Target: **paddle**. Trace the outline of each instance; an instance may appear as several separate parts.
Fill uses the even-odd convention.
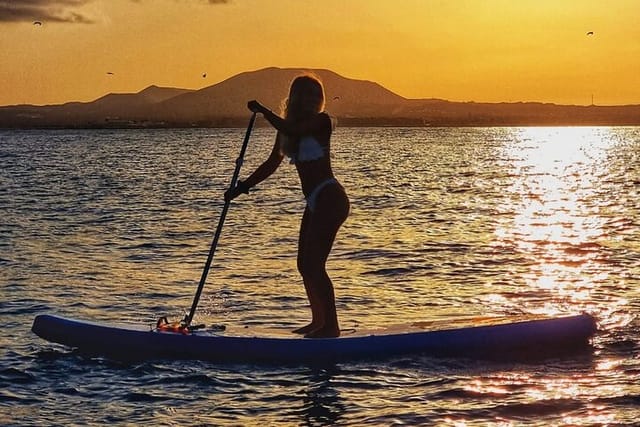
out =
[[[202,275],[189,313],[182,321],[181,327],[187,329],[194,329],[189,326],[193,319],[207,276],[209,270],[212,262],[217,245],[231,201],[229,200],[225,202],[219,221]],[[253,113],[249,122],[239,156],[236,160],[236,167],[230,183],[230,189],[235,187],[237,182],[245,153],[250,137],[251,132],[256,118],[256,113]]]

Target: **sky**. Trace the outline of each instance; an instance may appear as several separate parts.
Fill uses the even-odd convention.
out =
[[[137,92],[150,85],[196,89],[212,85],[239,73],[273,66],[329,69],[346,77],[374,81],[406,98],[437,98],[455,101],[500,102],[532,101],[582,105],[612,105],[640,104],[640,0],[205,0],[0,0],[0,105],[24,104],[54,104],[72,101],[90,101],[108,93]]]

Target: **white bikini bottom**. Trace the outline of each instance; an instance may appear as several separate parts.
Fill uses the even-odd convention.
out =
[[[318,196],[323,189],[328,186],[334,184],[338,184],[337,178],[329,178],[323,181],[314,188],[310,194],[306,197],[307,205],[311,212],[314,212],[315,210]]]

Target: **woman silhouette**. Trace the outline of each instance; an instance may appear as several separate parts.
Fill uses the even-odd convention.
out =
[[[277,115],[257,101],[249,101],[248,108],[253,112],[262,114],[277,131],[275,143],[270,155],[246,180],[238,182],[237,186],[225,193],[226,200],[230,200],[245,192],[273,174],[286,155],[296,167],[307,204],[302,218],[298,246],[297,267],[302,277],[311,309],[312,320],[309,324],[293,331],[310,338],[337,337],[340,333],[336,309],[333,285],[326,271],[326,262],[339,228],[348,216],[350,204],[344,189],[333,175],[330,158],[330,142],[333,126],[330,116],[324,111],[325,95],[321,82],[313,76],[303,75],[294,79],[290,87],[289,95],[285,102],[284,117]]]

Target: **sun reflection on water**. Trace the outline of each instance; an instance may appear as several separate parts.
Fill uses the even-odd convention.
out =
[[[551,294],[553,298],[534,310],[548,314],[556,314],[567,310],[582,311],[593,298],[596,280],[601,283],[607,276],[607,271],[599,268],[602,263],[606,263],[606,248],[600,243],[607,238],[605,229],[606,218],[601,215],[598,194],[601,178],[607,174],[605,156],[613,140],[609,128],[564,127],[560,128],[525,128],[514,130],[513,142],[505,147],[504,160],[512,181],[506,192],[504,211],[515,214],[500,222],[495,232],[498,241],[508,244],[530,258],[529,270],[521,276],[530,291]]]
[[[568,376],[562,375],[558,376],[524,370],[516,372],[503,372],[480,378],[467,384],[464,389],[476,396],[482,396],[488,407],[486,412],[491,421],[491,425],[517,425],[529,411],[541,411],[562,420],[562,425],[603,425],[617,421],[616,415],[608,410],[607,406],[600,401],[596,396],[616,396],[625,395],[630,390],[621,390],[613,385],[603,384],[598,375],[616,368],[620,365],[619,359],[597,365],[596,371]],[[447,421],[453,425],[467,425],[461,420],[450,419]],[[544,421],[540,418],[541,426]]]

